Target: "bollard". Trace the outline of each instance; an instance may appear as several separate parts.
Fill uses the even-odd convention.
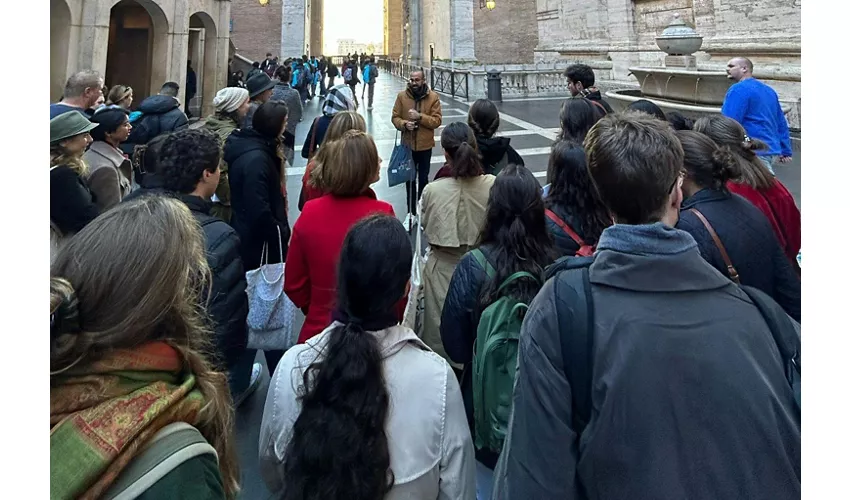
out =
[[[491,70],[487,72],[487,95],[488,99],[494,102],[502,102],[501,76],[499,71],[495,70]]]

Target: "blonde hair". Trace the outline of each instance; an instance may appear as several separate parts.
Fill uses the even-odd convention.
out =
[[[337,196],[346,197],[357,196],[366,191],[374,180],[379,164],[379,158],[376,146],[373,139],[367,133],[357,130],[348,130],[341,139],[326,144],[322,149],[326,149],[325,164],[327,168],[323,168],[318,172],[317,183],[323,191]]]
[[[327,156],[324,152],[328,150],[327,145],[342,138],[344,134],[350,130],[357,130],[365,133],[367,131],[364,117],[357,113],[352,111],[344,111],[336,114],[329,124],[328,128],[323,140],[323,147],[320,147],[313,159],[314,164],[308,182],[309,186],[322,190],[324,189],[320,186],[323,166]]]
[[[197,222],[185,204],[169,197],[151,196],[118,205],[94,220],[67,242],[51,265],[50,300],[52,321],[50,357],[51,373],[60,373],[72,365],[85,366],[98,360],[112,350],[133,348],[143,342],[164,341],[176,350],[187,370],[195,376],[197,385],[205,400],[195,425],[216,450],[225,491],[230,499],[238,493],[239,470],[233,443],[233,410],[226,374],[214,371],[206,356],[210,334],[200,294],[209,282],[210,271],[206,260],[203,235]]]
[[[121,85],[115,85],[108,92],[106,104],[109,105],[118,105],[122,101],[128,98],[133,93],[133,89],[129,86]]]
[[[61,146],[61,142],[51,145],[50,150],[50,167],[63,166],[67,166],[81,177],[86,177],[88,173],[88,166],[83,159],[84,150],[77,154],[70,154],[65,147]],[[74,137],[63,139],[63,141],[72,139]]]

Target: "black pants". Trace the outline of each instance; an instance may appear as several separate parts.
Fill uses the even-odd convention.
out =
[[[368,107],[371,108],[373,103],[374,91],[374,83],[369,83],[368,85],[367,83],[368,91]]]
[[[352,91],[353,97],[356,105],[359,107],[359,102],[356,95],[356,83],[349,83],[348,85]]]
[[[408,210],[409,214],[417,215],[417,207],[418,201],[421,196],[424,189],[428,182],[430,171],[430,162],[432,154],[432,149],[420,151],[412,151],[412,157],[417,173],[413,182],[406,182]],[[416,195],[414,200],[414,192]],[[418,179],[418,187],[417,184],[417,177]]]

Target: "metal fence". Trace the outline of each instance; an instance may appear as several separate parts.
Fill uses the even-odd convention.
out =
[[[461,71],[457,71],[436,67],[432,67],[430,73],[430,81],[431,87],[434,91],[450,95],[453,97],[460,97],[469,100],[469,72]]]

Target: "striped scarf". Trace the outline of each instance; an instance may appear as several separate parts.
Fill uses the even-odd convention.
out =
[[[199,412],[204,403],[204,397],[195,386],[195,376],[182,370],[182,363],[176,350],[163,342],[154,342],[129,350],[112,351],[105,358],[84,367],[77,367],[51,379],[50,500],[81,499],[95,499],[102,495],[143,447],[147,441],[166,425],[176,422],[196,424]]]

